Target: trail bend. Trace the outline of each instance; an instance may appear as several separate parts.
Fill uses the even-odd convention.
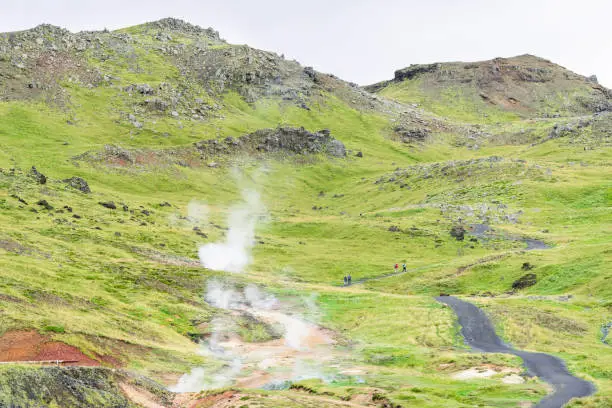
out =
[[[537,376],[554,387],[554,392],[539,401],[535,408],[560,408],[566,405],[571,399],[590,396],[596,391],[592,383],[574,376],[568,371],[563,360],[551,355],[517,350],[506,344],[498,337],[491,322],[483,311],[475,305],[451,296],[436,297],[436,300],[451,307],[457,316],[461,328],[461,332],[467,344],[475,350],[482,352],[512,354],[521,358],[530,375]]]

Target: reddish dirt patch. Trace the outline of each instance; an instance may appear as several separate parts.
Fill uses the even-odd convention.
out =
[[[166,408],[166,406],[160,403],[155,395],[148,391],[143,389],[139,389],[129,384],[125,383],[121,383],[119,386],[123,393],[127,396],[129,400],[137,404],[142,407],[147,408]]]
[[[123,362],[119,359],[115,357],[108,355],[100,355],[96,354],[96,356],[103,364],[103,365],[112,367],[119,368],[124,366]]]
[[[0,362],[47,362],[60,360],[66,362],[61,365],[74,366],[99,366],[100,362],[89,357],[82,353],[78,348],[59,342],[53,341],[35,331],[13,331],[6,334],[0,338]]]
[[[181,373],[156,372],[153,376],[157,381],[166,386],[169,387],[176,385],[180,379],[183,374]]]
[[[189,408],[231,407],[239,396],[239,394],[233,391],[227,391],[222,393],[199,398],[193,394],[188,394],[178,395],[174,402],[174,407]]]

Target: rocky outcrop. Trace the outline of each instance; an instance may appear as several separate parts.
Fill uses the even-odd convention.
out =
[[[251,153],[277,153],[282,152],[301,155],[314,154],[325,154],[335,157],[346,157],[346,148],[342,142],[332,137],[330,131],[326,129],[314,133],[302,128],[280,127],[275,129],[261,129],[255,132],[237,138],[229,137],[222,140],[207,140],[196,143],[195,147],[205,156],[225,155],[242,152]]]
[[[168,391],[162,386],[147,378],[135,375],[122,370],[113,370],[104,368],[80,367],[37,367],[15,366],[0,366],[0,407],[10,407],[59,406],[81,408],[92,407],[111,408],[118,407],[135,408],[141,406],[141,400],[136,401],[135,395],[144,396],[156,406],[171,406],[175,394]],[[33,401],[41,401],[40,404]]]
[[[517,280],[512,284],[512,288],[516,290],[526,288],[535,285],[537,282],[537,275],[533,273],[530,273],[523,276]]]
[[[461,225],[457,225],[452,227],[450,231],[450,235],[454,238],[459,241],[463,241],[465,236],[466,231],[464,227]]]
[[[547,136],[538,141],[531,144],[532,147],[546,142],[550,140],[557,139],[563,137],[576,137],[581,134],[581,130],[592,125],[595,118],[587,118],[585,119],[581,119],[575,123],[561,124],[555,124]]]
[[[413,64],[406,68],[400,69],[395,71],[394,76],[394,80],[399,81],[410,80],[422,74],[427,73],[432,73],[440,69],[441,65],[440,63],[435,63],[433,64]]]
[[[71,187],[80,191],[84,193],[91,193],[91,190],[87,182],[87,181],[80,177],[74,177],[63,180],[66,183]]]
[[[431,133],[427,128],[421,127],[408,127],[403,125],[399,125],[394,127],[394,131],[397,136],[399,136],[400,140],[405,143],[420,142],[424,142]]]
[[[347,154],[346,146],[340,141],[334,138],[329,130],[325,129],[315,132],[311,132],[303,128],[285,127],[261,129],[249,134],[238,137],[226,137],[222,139],[203,140],[187,147],[163,149],[127,149],[119,146],[107,145],[99,152],[91,151],[72,157],[76,161],[86,161],[92,163],[101,163],[115,167],[143,167],[150,166],[161,167],[177,165],[183,167],[195,167],[206,166],[212,169],[222,167],[228,162],[237,164],[245,159],[281,159],[291,156],[323,155],[334,158],[345,158]]]
[[[34,166],[33,165],[30,171],[30,175],[37,183],[42,185],[46,184],[47,180],[47,177],[43,174],[37,170],[38,169]]]
[[[332,156],[339,157],[345,157],[346,155],[346,149],[344,145],[341,141],[334,139],[328,143],[327,148],[327,153]]]
[[[166,18],[146,24],[153,29],[161,30],[162,32],[157,34],[159,40],[168,40],[168,34],[162,33],[165,31],[177,32],[183,34],[189,34],[197,36],[206,36],[211,39],[220,41],[220,37],[218,32],[211,28],[205,29],[199,26],[191,24],[182,20],[174,18]]]
[[[148,84],[133,84],[128,86],[123,89],[125,92],[132,93],[136,92],[142,95],[154,95],[155,92],[153,88]]]

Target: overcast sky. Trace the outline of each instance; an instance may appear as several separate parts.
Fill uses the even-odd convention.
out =
[[[0,32],[28,29],[41,23],[49,23],[77,31],[84,30],[115,29],[172,16],[206,27],[213,27],[228,41],[277,52],[320,70],[363,85],[390,78],[395,70],[412,64],[445,61],[472,61],[530,53],[549,59],[582,75],[596,74],[602,84],[612,88],[612,1],[606,0],[349,0],[214,0],[0,0]]]

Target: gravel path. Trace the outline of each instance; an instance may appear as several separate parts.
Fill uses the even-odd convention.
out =
[[[445,296],[436,298],[439,302],[449,305],[457,315],[459,323],[462,327],[461,332],[467,344],[475,350],[484,352],[513,354],[522,358],[529,374],[540,378],[553,386],[555,391],[537,403],[536,408],[561,408],[573,398],[585,397],[593,394],[596,390],[591,383],[576,377],[569,373],[563,361],[556,357],[542,353],[534,353],[517,350],[504,343],[496,334],[491,322],[482,310],[474,305],[451,296]]]

